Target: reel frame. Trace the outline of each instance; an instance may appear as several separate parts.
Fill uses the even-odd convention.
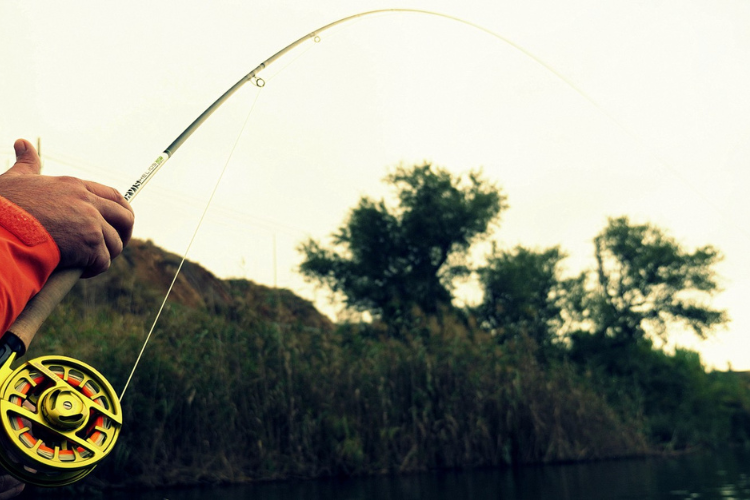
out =
[[[63,356],[43,356],[27,361],[12,371],[11,365],[19,353],[5,342],[0,352],[0,465],[21,481],[44,487],[52,487],[68,485],[88,475],[113,448],[122,427],[122,412],[119,400],[110,383],[96,370],[84,362]]]

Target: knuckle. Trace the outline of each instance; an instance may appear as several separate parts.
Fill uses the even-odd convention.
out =
[[[60,183],[66,184],[70,186],[78,186],[83,187],[83,181],[78,178],[70,176],[61,176],[57,178]]]
[[[111,260],[109,252],[101,240],[100,245],[93,248],[90,256],[88,265],[86,267],[86,274],[90,277],[100,274],[108,270],[110,266]]]
[[[101,214],[98,208],[92,204],[86,204],[80,208],[82,214],[91,226],[95,226],[99,227],[100,224],[98,222],[101,217]]]
[[[89,198],[89,194],[85,187],[85,183],[80,179],[70,176],[63,176],[56,178],[63,188],[64,187],[68,196],[69,196],[87,201]]]
[[[117,237],[112,240],[109,249],[110,258],[114,258],[121,254],[124,248],[123,242],[121,238]]]
[[[118,190],[113,187],[107,187],[110,193],[109,199],[110,199],[119,203],[121,203],[125,201],[125,199],[123,195]]]
[[[126,211],[124,219],[126,224],[126,228],[128,231],[134,226],[135,222],[135,216],[134,212],[130,211]]]
[[[81,242],[88,248],[90,252],[96,253],[100,247],[104,245],[104,240],[99,225],[89,220],[87,223],[82,224],[79,230]]]

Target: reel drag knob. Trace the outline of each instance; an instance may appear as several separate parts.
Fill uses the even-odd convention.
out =
[[[88,416],[84,413],[85,407],[84,403],[78,395],[74,391],[57,388],[53,388],[42,396],[42,411],[47,421],[52,425],[60,429],[75,429],[80,427]]]
[[[24,363],[6,377],[0,390],[0,464],[21,481],[48,487],[68,485],[89,474],[112,449],[118,437],[122,424],[120,403],[111,385],[100,373],[86,363],[64,356],[43,356]],[[10,358],[0,369],[0,374],[9,373]]]

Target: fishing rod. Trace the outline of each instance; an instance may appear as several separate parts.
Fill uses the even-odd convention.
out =
[[[156,174],[197,129],[223,104],[246,83],[251,82],[260,87],[264,87],[265,81],[257,75],[277,60],[295,48],[309,40],[320,42],[320,34],[334,27],[356,19],[378,14],[399,13],[413,13],[440,17],[464,24],[487,33],[526,55],[552,73],[597,108],[601,110],[600,106],[563,75],[545,63],[532,53],[508,39],[482,26],[451,15],[421,9],[394,8],[367,11],[345,17],[330,23],[297,39],[262,62],[239,80],[217,99],[190,124],[154,161],[123,195],[131,203],[140,191]],[[27,348],[36,332],[55,307],[76,283],[82,274],[82,270],[64,270],[56,273],[50,278],[45,286],[32,300],[8,331],[16,335]]]
[[[63,356],[45,356],[28,361],[13,370],[11,363],[25,353],[41,325],[80,278],[83,272],[80,268],[54,272],[41,291],[31,300],[0,341],[0,464],[21,481],[48,487],[67,485],[85,477],[112,450],[122,426],[121,396],[118,400],[110,383],[97,371],[86,363]],[[450,15],[419,9],[396,8],[373,10],[341,18],[301,37],[266,59],[239,80],[197,117],[155,160],[123,195],[131,203],[136,196],[197,129],[223,104],[248,81],[261,88],[266,83],[258,74],[284,55],[308,40],[320,42],[320,34],[334,27],[355,19],[378,14],[399,13],[414,13],[440,17],[459,22],[488,33],[528,56],[554,74],[596,107],[600,107],[563,76],[531,53],[507,39],[481,26]],[[153,330],[153,325],[141,350],[142,354]],[[131,373],[131,378],[140,358],[140,354]]]
[[[355,19],[377,14],[394,13],[411,13],[426,14],[446,18],[470,25],[487,32],[492,33],[477,25],[446,14],[416,9],[379,9],[348,16],[328,24],[299,38],[263,61],[233,85],[200,114],[153,162],[125,193],[124,198],[131,203],[139,192],[156,174],[188,139],[211,115],[246,83],[251,82],[260,87],[265,86],[265,81],[256,75],[281,57],[308,40],[320,41],[320,34],[331,28]],[[83,270],[70,269],[57,272],[52,275],[43,288],[29,303],[9,329],[23,344],[24,351],[30,344],[41,325],[80,278]],[[502,39],[517,48],[511,41]]]

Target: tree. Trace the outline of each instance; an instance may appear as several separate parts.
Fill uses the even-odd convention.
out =
[[[333,246],[328,249],[312,238],[301,245],[300,250],[305,256],[300,269],[305,278],[322,283],[333,291],[342,293],[347,306],[360,311],[368,311],[388,323],[409,313],[414,306],[429,314],[435,313],[441,305],[451,305],[453,280],[469,273],[467,254],[472,244],[484,235],[505,207],[505,198],[499,188],[482,179],[480,173],[471,171],[466,178],[453,175],[446,170],[428,164],[409,168],[400,167],[384,179],[396,190],[398,206],[390,208],[384,200],[376,201],[364,196],[337,232],[332,235]]]
[[[666,337],[670,327],[684,325],[703,338],[727,320],[726,313],[710,307],[709,298],[719,290],[713,266],[722,258],[715,248],[706,245],[689,252],[663,230],[650,224],[632,224],[627,217],[613,218],[594,240],[596,268],[586,286],[581,286],[572,307],[582,328],[569,336],[569,359],[580,365],[609,402],[624,418],[642,420],[644,430],[653,442],[669,447],[679,447],[705,439],[713,443],[721,427],[729,428],[725,410],[714,403],[720,389],[707,378],[698,353],[677,349],[673,355],[655,347],[655,340]]]
[[[594,239],[597,266],[596,275],[599,287],[588,299],[589,316],[595,325],[595,333],[627,340],[636,340],[645,337],[649,331],[663,336],[671,323],[683,323],[703,338],[715,327],[727,321],[726,312],[710,308],[706,300],[719,290],[713,267],[722,257],[712,246],[705,246],[688,253],[663,230],[649,224],[631,224],[626,216],[609,220],[607,227]]]
[[[565,255],[558,247],[537,251],[519,246],[511,251],[500,251],[494,250],[486,265],[479,270],[479,280],[484,292],[483,302],[477,309],[478,316],[483,326],[493,331],[501,341],[525,335],[534,339],[539,346],[546,346],[551,344],[562,322],[561,315],[562,307],[561,303],[566,294],[568,282],[560,277],[559,265]]]

